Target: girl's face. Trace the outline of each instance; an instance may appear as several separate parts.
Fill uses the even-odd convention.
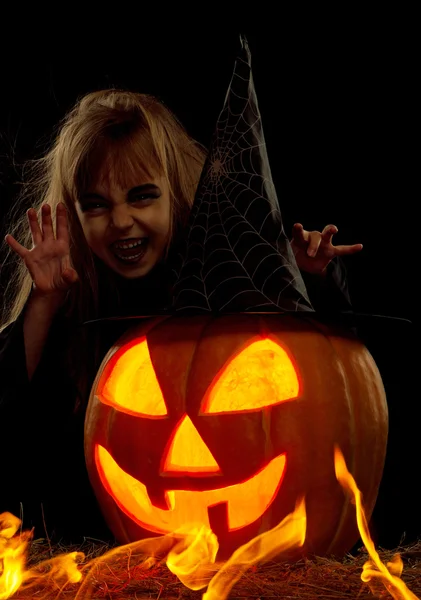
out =
[[[76,203],[76,211],[88,244],[97,257],[116,273],[128,279],[143,277],[150,272],[163,256],[167,245],[170,227],[170,194],[168,185],[164,177],[153,176],[146,180],[141,177],[128,188],[122,188],[109,178],[100,180],[86,191]]]

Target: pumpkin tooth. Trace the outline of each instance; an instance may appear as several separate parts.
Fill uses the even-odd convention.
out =
[[[148,486],[147,491],[151,504],[156,507],[164,510],[168,510],[171,508],[167,494],[164,490],[160,489],[157,487]]]
[[[226,531],[229,524],[229,508],[228,501],[223,501],[216,504],[209,506],[207,510],[208,514],[210,529],[217,535],[224,535]]]

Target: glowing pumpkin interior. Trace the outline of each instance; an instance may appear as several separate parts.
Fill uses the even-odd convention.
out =
[[[155,507],[149,497],[146,483],[139,481],[123,470],[105,448],[98,443],[95,448],[95,460],[102,484],[122,511],[143,528],[158,533],[169,533],[189,523],[201,523],[209,527],[208,508],[220,504],[226,504],[228,530],[232,531],[247,526],[262,516],[277,495],[286,468],[286,454],[281,454],[248,479],[229,486],[215,488],[215,475],[224,473],[187,413],[175,425],[161,461],[161,473],[157,476],[180,475],[193,477],[209,475],[210,488],[204,491],[171,489],[171,477],[168,478],[168,489],[165,494],[166,508]],[[287,352],[276,342],[267,338],[252,341],[227,362],[215,377],[202,402],[199,414],[212,418],[216,414],[258,411],[297,398],[300,392],[297,371]],[[164,398],[152,364],[146,338],[132,340],[113,355],[103,381],[98,387],[97,394],[101,402],[137,418],[162,419],[169,418],[171,399]]]

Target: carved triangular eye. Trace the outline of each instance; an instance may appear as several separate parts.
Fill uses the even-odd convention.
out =
[[[204,400],[201,413],[220,413],[246,411],[254,411],[296,398],[299,394],[299,382],[296,369],[291,359],[283,348],[271,339],[265,338],[251,343],[228,362],[214,379]]]
[[[97,395],[103,403],[108,404],[123,412],[134,415],[152,418],[158,418],[167,415],[167,408],[151,361],[146,338],[142,337],[135,340],[121,348],[110,360],[107,375],[97,391]]]

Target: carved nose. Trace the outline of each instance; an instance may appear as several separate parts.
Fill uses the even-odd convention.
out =
[[[164,462],[163,472],[175,471],[188,473],[191,472],[206,472],[211,473],[220,472],[220,469],[212,454],[188,415],[185,414],[174,430],[172,440],[169,446]]]

